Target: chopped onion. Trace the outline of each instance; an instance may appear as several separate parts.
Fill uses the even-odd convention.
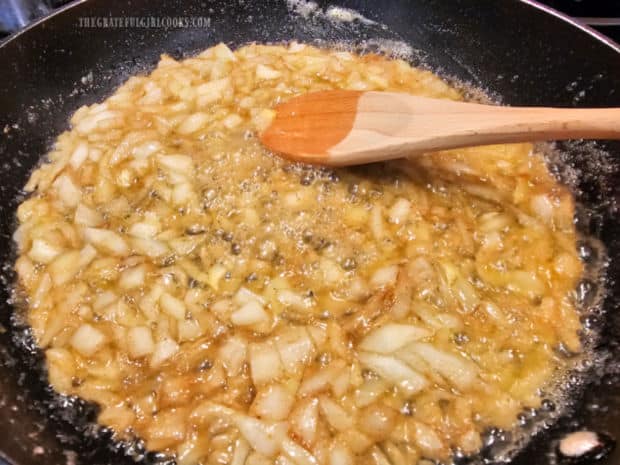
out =
[[[211,118],[209,114],[202,112],[197,112],[189,116],[181,123],[177,129],[178,133],[185,135],[193,133],[203,128],[208,123]]]
[[[284,438],[285,438],[288,427],[286,423],[282,422],[264,422],[248,416],[239,414],[235,414],[232,419],[240,432],[253,448],[260,453],[270,457],[275,456],[279,451]]]
[[[241,371],[246,360],[247,352],[247,344],[245,340],[239,336],[232,336],[219,348],[218,354],[219,358],[222,362],[228,376],[237,376]]]
[[[200,106],[204,106],[218,100],[223,96],[225,91],[232,85],[229,77],[220,79],[213,80],[197,86],[196,91],[200,105]]]
[[[72,167],[75,170],[79,169],[82,164],[88,157],[89,153],[88,144],[84,141],[80,141],[70,157],[69,163]]]
[[[335,441],[332,445],[329,452],[329,465],[355,465],[355,460],[353,455],[350,449],[344,444],[339,441]]]
[[[231,321],[234,325],[241,326],[255,326],[269,321],[269,316],[260,303],[255,301],[250,301],[244,305],[239,309],[231,314]]]
[[[101,331],[89,324],[86,323],[81,325],[73,335],[70,342],[72,347],[82,355],[86,357],[92,356],[95,353],[105,344],[106,338],[104,334]]]
[[[259,79],[269,80],[278,78],[282,75],[280,72],[266,65],[258,64],[256,68],[256,77]]]
[[[363,432],[374,438],[375,440],[380,441],[387,438],[396,425],[398,415],[397,411],[387,406],[380,403],[374,403],[362,410],[359,414],[359,419],[358,423],[361,430]]]
[[[282,372],[282,363],[279,354],[275,347],[268,343],[255,343],[249,345],[249,356],[252,380],[256,386],[261,385],[269,382],[279,377]]]
[[[75,185],[70,176],[66,174],[62,174],[53,182],[58,196],[65,206],[72,208],[76,207],[79,203],[82,197],[81,189]]]
[[[233,298],[234,303],[240,306],[253,301],[262,304],[260,305],[265,305],[265,299],[261,296],[251,291],[245,287],[240,287],[237,292]]]
[[[359,353],[359,359],[361,363],[377,373],[377,374],[396,385],[408,395],[412,395],[421,390],[428,385],[428,381],[419,373],[401,361],[393,357],[364,352]]]
[[[275,338],[275,343],[286,371],[293,373],[297,372],[308,362],[312,359],[315,349],[313,344],[306,329],[302,327],[290,328],[286,331]]]
[[[429,426],[418,421],[413,421],[414,435],[414,440],[424,454],[427,454],[431,457],[435,457],[443,451],[445,446],[435,431]]]
[[[261,419],[277,421],[282,420],[286,420],[295,401],[294,393],[282,385],[278,384],[271,384],[258,390],[251,406],[251,412],[256,416]]]
[[[117,256],[126,256],[130,254],[130,250],[128,245],[122,236],[110,230],[93,228],[84,228],[83,232],[85,240],[97,248],[107,253]]]
[[[179,342],[190,341],[194,340],[198,338],[204,334],[203,330],[199,323],[194,319],[184,319],[177,322],[178,338]]]
[[[538,218],[542,220],[545,224],[549,225],[553,224],[554,209],[554,205],[551,199],[546,195],[538,195],[531,198],[530,205],[531,208]]]
[[[321,396],[319,399],[319,409],[321,413],[330,426],[339,431],[345,431],[353,428],[354,422],[350,415],[337,403],[327,396]]]
[[[395,352],[400,348],[410,343],[430,336],[432,334],[428,330],[417,326],[393,323],[388,323],[370,332],[360,343],[359,348],[365,351],[369,351],[384,354]]]
[[[239,437],[235,442],[235,444],[232,458],[229,465],[244,465],[247,457],[250,451],[250,447],[248,442],[242,437]]]
[[[164,169],[169,172],[181,174],[191,174],[194,166],[192,158],[190,156],[182,155],[159,155],[156,159],[160,166]]]
[[[207,282],[213,290],[218,291],[219,289],[219,281],[223,278],[227,271],[227,270],[223,265],[219,264],[214,264],[209,270],[207,276]]]
[[[147,239],[134,237],[130,239],[130,241],[133,248],[137,253],[143,254],[151,258],[158,258],[163,256],[169,253],[169,248],[162,242],[157,240],[151,239]]]
[[[297,465],[318,465],[317,459],[307,450],[290,439],[287,438],[282,441],[282,451]]]
[[[297,402],[296,406],[289,416],[289,423],[290,421],[292,431],[300,438],[306,447],[312,447],[315,442],[319,417],[318,419],[319,412],[318,407],[319,402],[317,398],[308,398]]]
[[[49,264],[62,252],[62,248],[53,246],[53,245],[42,239],[36,239],[33,240],[31,248],[28,253],[28,257],[34,261],[45,264]]]
[[[143,326],[135,326],[137,327],[129,328],[127,335],[127,344],[129,352],[132,358],[140,358],[153,353],[155,346],[150,328]]]
[[[380,288],[388,286],[394,285],[397,279],[398,275],[399,269],[397,265],[392,265],[381,268],[374,272],[370,280],[370,285],[374,288]]]
[[[119,286],[124,289],[133,289],[141,287],[144,285],[146,277],[146,268],[143,264],[135,267],[128,268],[122,271],[120,275],[119,282]]]
[[[159,303],[162,311],[169,315],[178,320],[183,320],[186,315],[186,307],[183,301],[165,292],[159,297]]]
[[[343,360],[339,359],[332,362],[328,367],[324,368],[305,378],[304,379],[299,389],[299,394],[303,396],[310,395],[326,390],[330,385],[331,380],[346,367],[346,363]]]
[[[156,368],[163,364],[165,362],[172,357],[178,352],[179,348],[178,344],[174,340],[170,339],[164,339],[155,344],[153,353],[150,362],[151,367]]]
[[[160,228],[158,224],[153,222],[148,222],[138,222],[133,224],[128,230],[128,234],[135,237],[145,239],[150,239],[154,237],[158,233]]]
[[[80,251],[73,250],[62,254],[55,258],[48,266],[48,271],[55,285],[59,286],[68,282],[80,271]]]
[[[310,307],[312,304],[310,299],[307,299],[302,295],[289,289],[284,289],[277,292],[277,300],[282,304],[286,306],[294,308],[300,310],[304,310]]]
[[[408,199],[400,198],[395,202],[390,209],[388,213],[388,218],[390,222],[398,225],[404,223],[411,210],[411,203]]]
[[[83,203],[79,203],[75,211],[74,220],[75,223],[82,226],[95,227],[101,226],[104,221],[102,216],[95,210],[87,206]]]
[[[409,348],[421,357],[436,371],[460,389],[469,389],[477,377],[477,368],[473,363],[458,356],[447,352],[441,351],[430,344],[417,342],[410,345]]]

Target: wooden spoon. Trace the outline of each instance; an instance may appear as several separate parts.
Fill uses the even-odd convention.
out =
[[[536,107],[515,107],[495,106],[419,97],[399,93],[335,90],[303,94],[277,106],[276,115],[270,126],[260,136],[261,142],[268,148],[292,160],[336,166],[361,164],[392,159],[430,151],[470,146],[543,140],[572,139],[620,139],[620,108],[582,109],[568,109]]]

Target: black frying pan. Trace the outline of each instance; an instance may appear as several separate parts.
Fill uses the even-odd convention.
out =
[[[56,135],[67,127],[68,116],[80,106],[102,100],[130,75],[151,70],[163,51],[177,57],[190,55],[222,40],[234,47],[251,41],[278,42],[296,39],[301,41],[354,42],[380,38],[402,40],[414,47],[416,64],[427,66],[442,75],[471,83],[511,105],[620,106],[620,47],[537,5],[513,0],[339,0],[340,5],[356,9],[368,18],[388,25],[389,29],[363,24],[336,25],[314,17],[304,21],[292,14],[284,1],[216,0],[134,0],[116,4],[103,0],[87,0],[72,5],[25,30],[0,46],[0,235],[0,262],[8,264],[2,273],[5,286],[0,286],[0,445],[0,457],[15,465],[76,463],[93,464],[130,464],[137,460],[160,463],[165,457],[144,453],[140,446],[113,443],[109,433],[93,426],[97,407],[76,400],[60,399],[46,386],[40,352],[35,348],[27,330],[15,320],[7,289],[11,281],[11,238],[15,207],[29,171],[48,150]],[[584,427],[620,437],[620,288],[610,279],[606,283],[608,291],[603,311],[590,316],[586,324],[601,328],[602,338],[597,348],[603,359],[591,369],[590,380],[575,387],[570,410],[513,457],[512,464],[555,464],[554,445],[564,432]],[[561,146],[567,163],[580,173],[574,189],[585,210],[577,222],[580,229],[602,239],[612,259],[607,276],[620,277],[620,222],[615,204],[619,198],[620,144],[571,144]],[[208,28],[83,28],[79,17],[158,17],[199,16],[211,18]],[[471,460],[495,462],[494,453],[510,436],[490,433],[483,456]],[[607,464],[620,465],[620,450],[603,459]],[[581,285],[587,303],[592,282]],[[318,1],[323,8],[330,2]]]

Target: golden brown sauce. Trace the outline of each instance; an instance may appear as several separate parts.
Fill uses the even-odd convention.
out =
[[[580,351],[578,314],[570,297],[582,268],[575,251],[572,197],[549,173],[542,157],[528,144],[481,147],[430,154],[411,160],[333,171],[292,164],[264,151],[255,136],[271,122],[274,105],[300,93],[330,89],[385,90],[458,100],[462,95],[431,73],[412,68],[403,61],[293,45],[287,47],[251,45],[233,52],[221,44],[180,63],[166,56],[149,76],[133,77],[105,102],[79,109],[44,165],[34,172],[26,188],[34,193],[19,207],[17,232],[19,284],[28,298],[28,318],[38,342],[45,351],[51,384],[62,393],[78,395],[101,404],[100,422],[113,428],[119,437],[140,436],[149,449],[175,454],[178,464],[295,465],[412,464],[423,458],[447,460],[454,449],[470,454],[481,448],[480,432],[491,426],[510,428],[523,407],[535,407],[569,367],[556,348]]]

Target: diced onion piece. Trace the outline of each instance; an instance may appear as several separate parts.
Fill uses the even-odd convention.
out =
[[[81,190],[73,181],[70,176],[66,174],[61,174],[54,182],[55,189],[60,200],[68,207],[73,208],[77,206],[81,200],[82,196]]]
[[[62,248],[57,247],[42,239],[37,239],[33,240],[31,248],[28,253],[28,257],[34,261],[45,264],[49,264],[62,252]]]
[[[177,130],[180,134],[187,135],[195,132],[203,128],[207,124],[210,119],[209,114],[202,112],[197,112],[187,117],[179,126]]]
[[[375,401],[387,391],[390,387],[385,379],[378,378],[365,381],[355,392],[355,405],[359,408],[369,405]]]
[[[311,302],[303,297],[305,296],[298,293],[288,289],[284,289],[277,292],[277,299],[281,304],[297,309],[302,310],[306,309],[311,306]]]
[[[468,389],[474,382],[477,376],[477,368],[473,363],[458,356],[442,351],[427,343],[418,343],[411,344],[408,348],[415,352],[435,370],[454,385],[461,389]]]
[[[413,434],[416,445],[421,449],[422,453],[429,455],[431,457],[436,457],[443,452],[445,446],[435,431],[429,426],[418,421],[413,421]]]
[[[139,358],[153,353],[155,346],[150,328],[143,326],[135,326],[137,327],[130,328],[127,333],[127,342],[129,353],[132,358]]]
[[[346,364],[343,360],[339,359],[334,361],[327,367],[322,369],[310,376],[304,379],[299,389],[299,394],[303,396],[310,395],[326,390],[330,386],[330,381],[339,373],[346,368]]]
[[[227,271],[227,270],[223,265],[219,264],[214,264],[209,270],[207,274],[207,282],[213,290],[218,291],[219,289],[219,281],[223,278]]]
[[[354,422],[350,415],[344,409],[328,396],[321,396],[319,399],[319,409],[321,413],[330,426],[339,431],[345,431],[353,428]]]
[[[169,294],[164,292],[160,297],[159,302],[162,311],[169,315],[178,320],[184,320],[186,313],[186,308],[185,303],[181,300]]]
[[[290,421],[292,431],[300,438],[306,447],[312,447],[315,442],[319,417],[318,419],[319,412],[318,407],[319,402],[317,398],[309,398],[298,401],[294,409],[289,416],[289,423]]]
[[[263,388],[258,391],[251,406],[251,410],[254,415],[262,419],[276,421],[283,420],[287,418],[295,401],[295,395],[288,389],[280,384],[272,384]]]
[[[318,465],[317,459],[307,450],[290,439],[286,438],[282,443],[282,451],[297,465]]]
[[[169,248],[162,242],[157,240],[151,239],[147,239],[136,237],[132,237],[130,241],[133,248],[136,252],[143,254],[151,258],[158,258],[163,256],[169,253]]]
[[[128,230],[128,234],[132,236],[144,239],[150,239],[154,237],[159,231],[159,226],[152,222],[137,222],[132,225]]]
[[[268,343],[255,343],[249,345],[249,356],[252,380],[256,386],[267,383],[279,377],[282,373],[282,365],[279,354],[275,347]]]
[[[218,61],[228,62],[231,61],[237,61],[237,58],[232,50],[224,43],[220,42],[215,46],[211,49]]]
[[[241,326],[253,326],[268,322],[269,320],[269,315],[260,303],[255,301],[250,301],[244,305],[239,309],[231,314],[231,321],[234,325]]]
[[[213,80],[197,86],[196,92],[199,97],[199,101],[202,106],[216,101],[223,97],[225,91],[230,87],[231,83],[230,78],[226,77],[221,79]]]
[[[71,280],[80,270],[80,252],[74,250],[62,254],[55,258],[48,266],[48,271],[55,285],[59,286]]]
[[[174,340],[170,339],[164,339],[155,344],[153,353],[150,362],[151,367],[156,368],[161,365],[176,354],[179,350],[179,346]]]
[[[76,369],[76,362],[72,353],[68,350],[60,348],[50,348],[45,351],[46,360],[47,362],[49,382],[58,391],[68,394],[72,386]]]
[[[88,145],[86,141],[81,141],[74,150],[69,160],[69,164],[71,165],[74,170],[77,170],[88,157],[89,153]]]
[[[199,323],[194,319],[184,319],[177,322],[178,338],[179,342],[190,341],[194,340],[198,338],[204,334],[203,330]]]
[[[190,156],[182,155],[160,155],[156,157],[159,165],[167,171],[180,174],[186,174],[188,175],[192,173],[194,167],[192,158]]]
[[[373,235],[376,240],[381,240],[385,235],[385,227],[383,219],[383,213],[380,205],[374,205],[371,211],[370,220],[370,229]]]
[[[259,112],[253,117],[253,122],[256,127],[258,131],[262,131],[266,129],[271,123],[276,116],[276,112],[271,109],[264,109]]]
[[[353,455],[350,449],[344,444],[339,441],[335,441],[331,447],[329,453],[329,465],[355,465],[355,460]]]
[[[391,207],[388,213],[388,218],[391,223],[397,224],[401,224],[405,222],[410,212],[411,208],[411,202],[408,200],[403,198],[399,198]]]
[[[227,128],[228,129],[232,129],[236,127],[240,124],[241,124],[243,120],[242,117],[237,114],[231,114],[224,118],[222,122],[223,126]]]
[[[311,339],[305,328],[291,328],[275,338],[277,348],[286,371],[293,373],[298,371],[307,363],[312,359],[315,349]]]
[[[233,298],[233,302],[241,306],[249,302],[253,301],[258,302],[263,305],[265,304],[265,299],[261,296],[253,292],[245,287],[240,287],[237,292]]]
[[[119,281],[119,285],[121,288],[129,290],[141,287],[144,285],[146,277],[146,267],[142,265],[129,268],[122,271],[120,275]]]
[[[361,350],[385,354],[391,353],[396,351],[400,348],[410,343],[430,336],[431,332],[423,328],[411,325],[392,323],[388,323],[370,332],[361,342],[359,346]]]
[[[380,376],[393,383],[401,389],[405,394],[410,395],[417,393],[428,385],[426,378],[401,361],[393,357],[364,352],[359,353],[359,359],[361,363],[377,373]]]
[[[536,215],[540,219],[546,224],[549,225],[553,224],[554,206],[552,200],[546,195],[537,195],[532,197],[530,202],[530,206],[532,210]]]
[[[252,417],[235,413],[233,420],[240,432],[253,448],[260,453],[272,458],[279,452],[282,442],[286,435],[287,429],[287,424],[282,422],[275,423],[271,422],[264,422]]]
[[[319,262],[319,267],[323,275],[323,279],[330,284],[335,284],[341,282],[344,278],[344,274],[341,268],[332,260],[325,258],[321,258]]]
[[[218,357],[222,362],[228,376],[235,376],[240,373],[246,360],[247,352],[247,344],[245,340],[238,336],[232,336],[219,348]]]
[[[390,434],[396,425],[398,415],[397,411],[387,406],[380,403],[374,403],[362,410],[359,414],[359,418],[358,423],[361,431],[378,441],[386,439]]]
[[[195,195],[192,188],[191,184],[187,182],[179,183],[174,186],[172,193],[172,201],[174,205],[182,205],[190,203],[194,199]]]
[[[118,234],[110,230],[93,228],[84,228],[83,232],[85,240],[97,248],[103,251],[116,256],[126,256],[130,254],[130,249],[126,241]]]
[[[379,269],[375,271],[370,280],[370,283],[373,288],[380,288],[388,286],[394,285],[397,279],[398,275],[399,269],[397,265],[391,265]]]
[[[244,465],[247,457],[250,451],[250,447],[248,442],[242,437],[240,437],[235,441],[235,445],[232,458],[230,464],[231,465]]]
[[[540,279],[535,271],[520,270],[517,270],[504,273],[506,281],[506,285],[509,290],[531,297],[541,296],[545,294],[546,288],[545,283]]]
[[[83,203],[79,203],[75,211],[74,220],[75,223],[82,226],[95,227],[101,226],[104,222],[102,215],[95,210],[87,206]]]
[[[88,357],[96,353],[104,344],[106,340],[105,335],[101,331],[89,324],[86,323],[81,325],[73,335],[70,341],[72,347],[82,355]]]
[[[268,66],[260,64],[256,68],[256,77],[259,79],[269,80],[279,78],[282,73]]]

